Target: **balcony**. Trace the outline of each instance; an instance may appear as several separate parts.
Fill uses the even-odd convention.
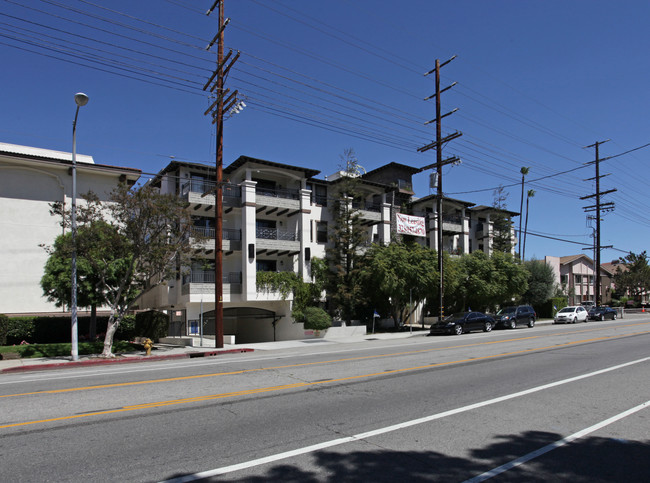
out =
[[[447,232],[462,233],[463,231],[463,218],[459,215],[444,215],[443,213],[442,222],[443,232]]]
[[[358,210],[360,215],[362,219],[366,220],[370,220],[374,222],[381,222],[381,204],[364,201],[352,201],[352,208]]]
[[[191,272],[183,275],[181,295],[200,294],[214,294],[215,270],[192,270]],[[223,274],[222,278],[223,282],[223,288],[224,294],[242,294],[242,272],[229,272]]]
[[[214,191],[216,186],[216,182],[200,180],[190,180],[181,185],[181,197],[190,203],[195,204],[200,204],[215,205],[215,200]],[[237,207],[241,206],[241,187],[233,184],[222,184],[222,195],[223,205]],[[210,193],[205,195],[205,193]]]
[[[222,229],[222,249],[225,251],[240,251],[242,246],[241,241],[241,230],[237,229]],[[190,237],[201,239],[200,246],[206,248],[212,248],[214,244],[215,234],[215,228],[195,226],[191,228]],[[197,241],[193,241],[193,243],[199,244]]]
[[[279,250],[292,252],[296,251],[300,252],[300,239],[295,231],[280,230],[276,228],[259,227],[256,229],[257,249],[260,250]]]
[[[264,206],[293,209],[300,209],[300,191],[297,189],[282,189],[276,188],[256,187],[256,204],[259,206]]]

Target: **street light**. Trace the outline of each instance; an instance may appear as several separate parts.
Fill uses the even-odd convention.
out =
[[[72,361],[78,361],[78,338],[77,315],[77,277],[76,254],[76,200],[77,196],[76,177],[76,126],[79,108],[86,105],[89,99],[87,95],[83,93],[78,93],[73,97],[77,106],[73,123],[73,128],[72,165],[72,193],[71,216],[72,251],[71,260],[71,353]]]

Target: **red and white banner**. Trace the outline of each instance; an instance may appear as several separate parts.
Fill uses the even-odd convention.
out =
[[[398,234],[406,234],[416,236],[426,237],[425,218],[396,213],[397,231]]]

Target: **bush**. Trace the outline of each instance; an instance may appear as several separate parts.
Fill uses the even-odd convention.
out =
[[[156,341],[159,339],[167,336],[169,324],[169,318],[166,313],[151,310],[151,311],[137,313],[135,317],[135,324],[134,328],[136,336],[146,337]]]
[[[131,341],[135,339],[136,335],[136,315],[125,315],[122,320],[116,331],[114,339],[117,340],[127,341]]]
[[[0,345],[8,345],[19,344],[24,340],[31,342],[34,331],[34,321],[35,317],[20,317],[10,318],[3,316],[7,319],[3,322],[0,322]]]
[[[543,304],[535,308],[539,318],[553,318],[556,312],[567,306],[567,302],[566,297],[553,297],[548,300]]]
[[[7,339],[7,335],[9,328],[9,318],[5,315],[4,314],[0,314],[0,345],[6,345]]]
[[[303,311],[304,321],[304,328],[314,330],[324,330],[332,326],[332,320],[330,315],[321,308],[317,307],[308,307]]]

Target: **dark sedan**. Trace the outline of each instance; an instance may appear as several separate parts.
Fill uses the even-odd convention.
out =
[[[430,334],[451,334],[460,335],[465,332],[470,332],[473,330],[481,330],[485,332],[491,331],[494,326],[495,322],[492,317],[480,312],[460,312],[445,317],[441,322],[437,322],[431,325]]]
[[[617,316],[617,311],[610,307],[594,307],[589,310],[589,319],[594,320],[600,320],[602,321],[606,319],[616,320]]]

